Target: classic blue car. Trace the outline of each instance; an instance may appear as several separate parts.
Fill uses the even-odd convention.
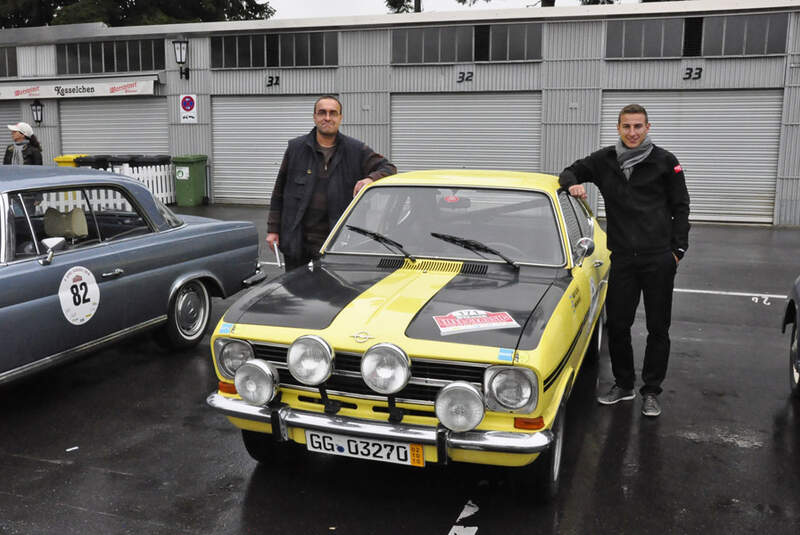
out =
[[[177,216],[137,181],[106,172],[83,169],[0,166],[0,337],[3,351],[0,355],[0,383],[31,373],[148,328],[160,327],[162,340],[175,349],[195,346],[205,334],[210,314],[210,296],[226,297],[263,277],[258,268],[258,234],[252,222],[225,222],[193,216]]]
[[[800,276],[795,281],[789,294],[782,326],[784,333],[788,324],[792,326],[789,351],[789,380],[791,393],[796,397],[800,397],[800,356],[798,353],[798,341],[800,341],[800,334],[798,331],[798,309],[800,306]]]

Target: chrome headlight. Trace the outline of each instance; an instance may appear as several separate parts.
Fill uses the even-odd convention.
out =
[[[250,404],[261,406],[267,404],[276,396],[279,386],[279,377],[277,369],[271,364],[265,361],[258,359],[254,359],[247,362],[240,367],[235,374],[234,383],[237,391],[244,401]]]
[[[403,350],[392,344],[381,343],[375,345],[368,349],[361,361],[361,374],[366,384],[376,392],[389,395],[401,391],[408,383],[411,376],[411,361]]]
[[[314,386],[324,383],[332,373],[335,354],[329,345],[322,338],[312,335],[307,335],[296,339],[289,348],[287,355],[287,365],[292,376],[298,381],[305,385]]]
[[[484,376],[484,390],[487,395],[486,403],[490,410],[507,412],[530,413],[535,409],[538,401],[538,378],[531,369],[506,366],[493,366],[486,370]]]
[[[442,425],[456,432],[470,431],[479,425],[484,416],[484,403],[482,394],[474,385],[461,381],[457,381],[444,386],[438,394],[435,403],[435,412]]]
[[[251,345],[244,341],[225,338],[217,338],[214,343],[214,351],[217,361],[218,367],[222,375],[232,379],[239,368],[247,361],[254,358],[254,353]]]

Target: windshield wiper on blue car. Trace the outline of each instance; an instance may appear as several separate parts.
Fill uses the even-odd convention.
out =
[[[399,251],[404,257],[410,259],[413,263],[417,260],[405,250],[401,244],[379,233],[348,224],[346,227],[351,230],[365,236],[369,237],[387,247],[390,251],[395,252]]]
[[[501,258],[510,265],[519,271],[519,264],[498,251],[478,241],[447,234],[432,232],[429,234],[436,238],[456,245],[477,253],[483,252],[495,255]]]

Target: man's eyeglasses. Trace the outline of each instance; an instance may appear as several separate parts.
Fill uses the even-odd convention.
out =
[[[331,118],[335,118],[339,116],[340,115],[339,111],[334,110],[330,111],[326,110],[316,110],[315,115],[319,117],[323,117],[330,116]]]

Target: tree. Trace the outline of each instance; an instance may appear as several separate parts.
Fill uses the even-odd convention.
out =
[[[260,3],[256,0],[43,0],[0,0],[0,27],[5,28],[39,26],[53,24],[69,24],[91,22],[102,22],[112,26],[140,25],[239,20],[268,19],[276,12],[268,3]]]
[[[53,17],[56,10],[65,4],[74,2],[75,0],[4,0],[0,0],[0,28],[8,28],[38,26],[49,24]]]

